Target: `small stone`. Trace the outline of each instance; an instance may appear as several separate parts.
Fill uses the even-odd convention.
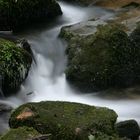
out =
[[[129,138],[133,140],[138,140],[138,138],[140,135],[140,128],[138,124],[135,120],[129,120],[121,122],[120,122],[116,124],[116,129],[120,137],[125,137]]]

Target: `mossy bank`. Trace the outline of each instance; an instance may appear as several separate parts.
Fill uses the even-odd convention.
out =
[[[25,45],[25,44],[19,44],[23,41],[19,41],[17,40],[17,43],[15,42],[4,39],[1,38],[0,41],[0,88],[1,88],[0,92],[2,92],[6,95],[8,95],[10,94],[18,89],[20,85],[24,80],[27,76],[28,72],[32,62],[32,56],[30,51],[29,52],[26,50],[25,50],[27,45],[28,45],[27,42],[25,42],[26,46],[23,45]],[[30,49],[29,46],[28,47],[29,51]],[[20,47],[25,47],[25,48],[22,48]]]

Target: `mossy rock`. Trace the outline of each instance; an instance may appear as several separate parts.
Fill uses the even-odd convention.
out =
[[[20,127],[16,129],[10,129],[7,133],[0,137],[0,140],[31,140],[31,139],[40,135],[40,133],[35,130],[35,129],[27,127]]]
[[[66,70],[66,76],[69,81],[76,87],[83,91],[90,92],[88,91],[100,90],[115,87],[127,87],[135,84],[140,82],[140,70],[139,72],[140,65],[140,61],[139,57],[140,55],[140,51],[139,49],[130,38],[122,29],[122,26],[119,26],[115,24],[109,24],[102,26],[98,26],[96,33],[88,36],[86,37],[73,37],[70,39],[68,47],[66,53],[67,51],[68,59],[68,66]]]
[[[13,92],[18,89],[20,85],[24,80],[27,76],[28,72],[32,62],[32,58],[31,54],[22,48],[18,47],[17,44],[11,41],[3,39],[0,39],[0,77],[1,75],[0,83],[0,87],[5,95],[11,94]]]
[[[13,128],[17,128],[23,126],[33,127],[35,129],[42,134],[51,133],[53,137],[51,138],[54,140],[62,139],[65,140],[88,140],[88,136],[91,134],[92,135],[98,135],[99,132],[104,133],[102,134],[113,136],[115,133],[114,127],[114,123],[115,123],[117,118],[117,114],[112,110],[105,108],[96,107],[77,103],[60,102],[46,101],[48,102],[33,103],[29,103],[21,106],[14,111],[11,116],[9,122],[10,127]]]
[[[61,9],[58,3],[54,0],[1,0],[0,3],[0,30],[17,30],[23,28],[23,26],[29,26],[29,24],[38,22],[48,20],[52,18],[61,14],[63,14],[62,13]]]

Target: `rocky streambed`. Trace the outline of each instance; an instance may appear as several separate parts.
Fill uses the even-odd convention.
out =
[[[27,139],[36,140],[50,139],[54,140],[59,139],[74,140],[123,140],[128,139],[137,140],[140,134],[140,129],[135,119],[136,117],[139,121],[139,114],[131,114],[136,110],[131,110],[128,117],[126,111],[130,106],[136,108],[140,107],[138,103],[139,91],[139,77],[140,61],[139,57],[140,53],[139,46],[140,33],[139,18],[139,1],[134,1],[130,0],[116,3],[109,0],[108,2],[104,0],[98,1],[86,1],[87,5],[95,5],[87,8],[82,6],[68,4],[64,2],[59,2],[60,6],[54,1],[35,1],[37,2],[27,1],[16,1],[8,4],[13,6],[17,6],[12,15],[8,16],[2,27],[6,24],[6,29],[18,30],[24,25],[25,29],[28,23],[42,23],[34,26],[30,29],[14,34],[21,38],[27,38],[28,41],[19,39],[13,36],[9,36],[1,34],[1,52],[0,60],[2,80],[6,81],[1,83],[1,94],[10,95],[20,88],[16,95],[13,95],[7,98],[2,98],[3,103],[9,102],[17,106],[22,105],[13,111],[10,117],[8,112],[12,109],[1,106],[1,117],[4,122],[4,115],[8,116],[10,129],[0,139],[5,140]],[[126,118],[130,120],[117,123],[117,116],[121,117],[119,111],[122,107]],[[114,99],[112,97],[118,97],[119,100],[123,97],[125,100],[120,101]],[[9,18],[14,24],[7,25]],[[132,104],[132,96],[137,98]],[[19,12],[19,8],[24,5],[26,6]],[[110,97],[110,101],[105,100],[104,97]],[[64,14],[56,19],[51,18],[63,14]],[[23,17],[16,14],[22,12]],[[44,101],[37,103],[28,103],[26,102],[33,102]],[[28,15],[29,10],[28,5],[32,12]],[[28,22],[21,23],[21,19]],[[115,110],[114,111],[105,107],[109,107]],[[49,18],[49,20],[44,20],[44,18]],[[84,1],[80,1],[81,5],[84,2]],[[126,102],[129,97],[129,103]],[[36,18],[32,17],[33,13]],[[5,117],[8,124],[8,119]],[[97,5],[104,8],[97,7]],[[39,10],[33,11],[37,8]],[[99,106],[106,106],[104,107],[98,107]],[[6,4],[4,1],[2,4]],[[91,106],[84,104],[90,104]],[[20,104],[27,103],[23,105]]]

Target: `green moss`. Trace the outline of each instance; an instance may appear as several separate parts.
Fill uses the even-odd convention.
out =
[[[112,110],[110,110],[106,108],[102,108],[75,103],[61,102],[53,102],[49,101],[51,102],[30,103],[23,105],[14,111],[11,116],[9,123],[11,128],[16,128],[22,126],[31,126],[41,133],[41,134],[50,133],[53,135],[53,139],[55,140],[59,139],[68,140],[86,140],[90,134],[97,132],[101,132],[107,134],[107,135],[111,135],[115,133],[114,128],[114,122],[115,124],[117,118],[117,114]],[[17,117],[22,113],[25,108],[30,108],[36,115],[23,119],[18,119]]]
[[[35,137],[40,135],[37,131],[32,128],[26,127],[20,127],[16,129],[10,129],[6,134],[1,137],[0,136],[0,140],[27,140]]]
[[[16,46],[16,44],[10,41],[4,39],[0,39],[0,75],[1,75],[3,79],[2,80],[2,87],[3,91],[7,93],[8,91],[11,92],[18,87],[25,78],[27,74],[31,64],[32,60],[32,58],[30,54],[21,48]]]
[[[140,55],[140,51],[134,44],[130,39],[126,33],[122,30],[122,26],[121,26],[109,24],[104,26],[99,26],[96,33],[92,35],[87,36],[87,37],[71,39],[67,50],[68,58],[68,66],[66,70],[66,75],[68,80],[73,84],[80,89],[88,91],[92,91],[96,89],[104,89],[112,87],[124,87],[129,86],[138,82],[140,77],[140,72],[139,74],[138,70],[140,67],[140,61],[138,56]]]

